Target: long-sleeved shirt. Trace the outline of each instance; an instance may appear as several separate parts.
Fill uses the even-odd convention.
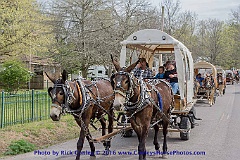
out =
[[[164,73],[159,73],[154,77],[160,79],[164,79]]]
[[[171,84],[173,82],[177,83],[178,82],[178,78],[176,77],[170,78],[169,75],[171,74],[175,75],[173,74],[177,74],[176,69],[171,70],[165,71],[164,77],[165,79],[169,79]]]
[[[142,76],[144,78],[152,78],[153,77],[152,70],[148,68],[147,68],[143,71]],[[133,70],[133,73],[136,78],[140,78],[142,70],[140,69],[142,68],[138,68],[136,66]]]

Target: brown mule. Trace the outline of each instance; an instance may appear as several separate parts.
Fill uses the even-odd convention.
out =
[[[216,89],[214,80],[212,76],[211,75],[207,75],[203,81],[206,92],[206,95],[210,105],[211,106],[215,103],[214,96]]]
[[[224,93],[224,82],[223,75],[221,74],[217,74],[217,87],[219,91],[219,94],[221,97]]]
[[[117,72],[111,78],[111,82],[114,89],[115,97],[113,106],[117,109],[125,110],[132,127],[136,133],[138,137],[139,142],[138,149],[139,159],[142,160],[146,159],[146,140],[151,123],[152,121],[155,131],[153,144],[155,145],[155,149],[159,152],[158,134],[159,128],[158,124],[162,123],[164,139],[163,144],[163,158],[166,158],[167,152],[167,141],[166,136],[169,123],[170,115],[170,111],[174,104],[174,99],[171,87],[163,81],[159,80],[153,80],[146,82],[143,80],[139,80],[129,73],[133,69],[137,62],[127,68],[122,69],[117,62],[112,59],[112,60]]]
[[[108,133],[111,133],[113,130],[113,108],[112,106],[114,97],[113,92],[110,81],[102,79],[94,82],[87,80],[81,80],[67,81],[67,74],[65,69],[62,74],[62,79],[56,79],[51,77],[46,73],[49,79],[54,83],[54,87],[49,87],[48,92],[52,100],[50,117],[55,121],[59,121],[62,113],[64,109],[67,109],[67,112],[71,113],[74,117],[77,123],[81,127],[79,139],[77,143],[77,153],[76,160],[80,160],[80,154],[82,150],[84,142],[85,136],[89,143],[91,150],[90,156],[95,156],[95,147],[88,129],[90,122],[96,118],[99,120],[102,126],[102,135],[106,135],[106,122],[102,114],[108,114],[108,119],[109,123],[108,128]],[[106,150],[110,149],[110,141],[105,141],[104,144]]]

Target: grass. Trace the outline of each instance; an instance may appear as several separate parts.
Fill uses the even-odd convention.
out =
[[[80,129],[74,119],[72,115],[65,115],[67,116],[62,116],[60,121],[59,122],[55,122],[50,119],[37,122],[28,123],[24,124],[20,124],[12,126],[9,126],[0,130],[0,157],[4,156],[4,154],[7,150],[8,147],[12,142],[20,140],[26,140],[24,141],[29,142],[32,144],[37,147],[34,149],[39,149],[47,147],[56,144],[75,138],[79,136],[79,133]]]

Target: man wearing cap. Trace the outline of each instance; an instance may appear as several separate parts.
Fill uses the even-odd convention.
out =
[[[147,63],[145,58],[141,58],[140,57],[139,62],[133,70],[133,73],[136,78],[140,78],[141,74],[142,74],[142,78],[151,78],[153,77],[152,70],[149,68],[148,63]],[[143,74],[142,72],[143,70]]]

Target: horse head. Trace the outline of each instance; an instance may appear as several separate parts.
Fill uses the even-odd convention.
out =
[[[221,73],[217,74],[217,76],[218,84],[222,84],[223,82],[223,77]]]
[[[61,116],[70,105],[72,105],[73,101],[77,101],[78,99],[78,93],[76,90],[76,82],[68,82],[67,79],[67,72],[64,70],[62,74],[62,78],[57,79],[53,78],[46,73],[47,77],[54,83],[53,87],[49,87],[48,89],[48,93],[52,100],[50,115],[51,119],[54,121],[59,121]]]
[[[136,83],[137,79],[130,73],[133,68],[135,67],[138,62],[138,61],[135,63],[126,68],[121,68],[117,62],[112,59],[112,61],[114,65],[117,72],[111,76],[111,84],[113,88],[115,96],[113,107],[117,110],[124,110],[123,106],[133,95],[136,88]]]
[[[205,80],[204,78],[205,86],[205,87],[209,89],[213,87],[214,83],[212,76],[213,75],[207,74]]]

